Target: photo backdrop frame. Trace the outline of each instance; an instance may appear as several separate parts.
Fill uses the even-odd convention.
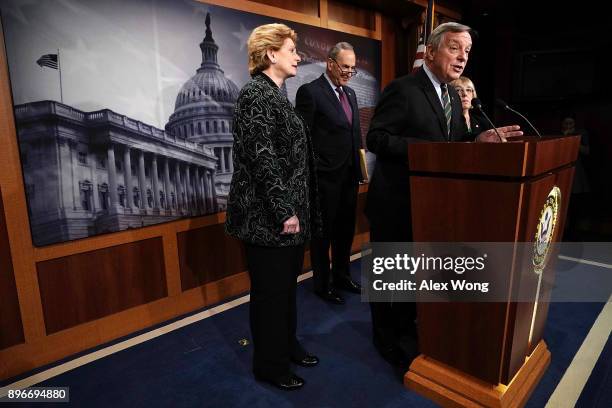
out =
[[[324,71],[327,51],[338,41],[350,41],[356,49],[359,74],[350,81],[357,93],[364,139],[378,97],[381,80],[379,41],[326,29],[192,1],[136,0],[115,7],[92,0],[83,1],[41,2],[20,10],[18,0],[3,2],[3,20],[14,104],[14,110],[33,244],[42,246],[219,212],[225,210],[232,172],[232,127],[233,105],[240,89],[248,79],[246,41],[251,30],[258,25],[279,21],[288,24],[298,32],[298,49],[303,59],[296,78],[287,80],[283,90],[293,104],[298,86],[316,78]]]

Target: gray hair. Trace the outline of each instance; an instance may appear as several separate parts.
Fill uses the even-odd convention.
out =
[[[328,53],[328,58],[333,59],[335,60],[337,56],[340,52],[342,50],[354,51],[354,47],[350,44],[347,42],[339,42],[330,49]]]
[[[427,41],[427,47],[436,50],[438,50],[442,42],[442,39],[445,33],[450,32],[455,33],[466,32],[470,33],[471,29],[469,26],[454,22],[448,22],[438,25],[432,32],[429,37]]]

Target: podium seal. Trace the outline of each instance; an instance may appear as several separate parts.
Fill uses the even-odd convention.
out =
[[[534,271],[537,274],[541,274],[545,267],[548,261],[548,254],[553,238],[558,218],[558,214],[561,200],[561,191],[556,185],[549,193],[541,211],[535,236],[533,261]]]

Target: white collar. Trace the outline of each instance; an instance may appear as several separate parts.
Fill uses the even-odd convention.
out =
[[[336,91],[337,86],[333,84],[333,83],[327,74],[327,72],[324,72],[324,76],[333,90],[337,97],[339,97],[338,94],[337,89]],[[344,91],[345,91],[343,87],[342,86],[338,86]]]
[[[436,92],[437,96],[438,96],[442,106],[444,106],[444,102],[442,100],[442,95],[441,84],[442,84],[437,78],[430,70],[425,63],[422,66],[425,72],[432,83]],[[448,83],[447,86],[448,88]]]
[[[431,81],[435,88],[440,89],[442,82],[438,80],[438,79],[433,72],[429,69],[425,63],[423,64],[423,68],[425,72]]]

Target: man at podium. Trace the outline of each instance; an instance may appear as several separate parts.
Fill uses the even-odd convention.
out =
[[[410,191],[408,167],[408,144],[418,142],[435,142],[468,141],[469,135],[463,114],[460,99],[454,87],[446,84],[460,77],[466,66],[472,44],[470,27],[454,22],[439,25],[428,38],[423,66],[414,73],[394,80],[385,88],[375,110],[367,137],[367,148],[376,155],[376,162],[369,188],[365,212],[370,222],[370,242],[406,242],[412,240],[410,205]],[[384,358],[404,372],[418,352],[418,344],[416,336],[416,305],[412,303],[372,302],[371,307],[374,344]],[[476,136],[476,142],[496,142],[522,135],[519,126],[513,125],[485,131]]]

